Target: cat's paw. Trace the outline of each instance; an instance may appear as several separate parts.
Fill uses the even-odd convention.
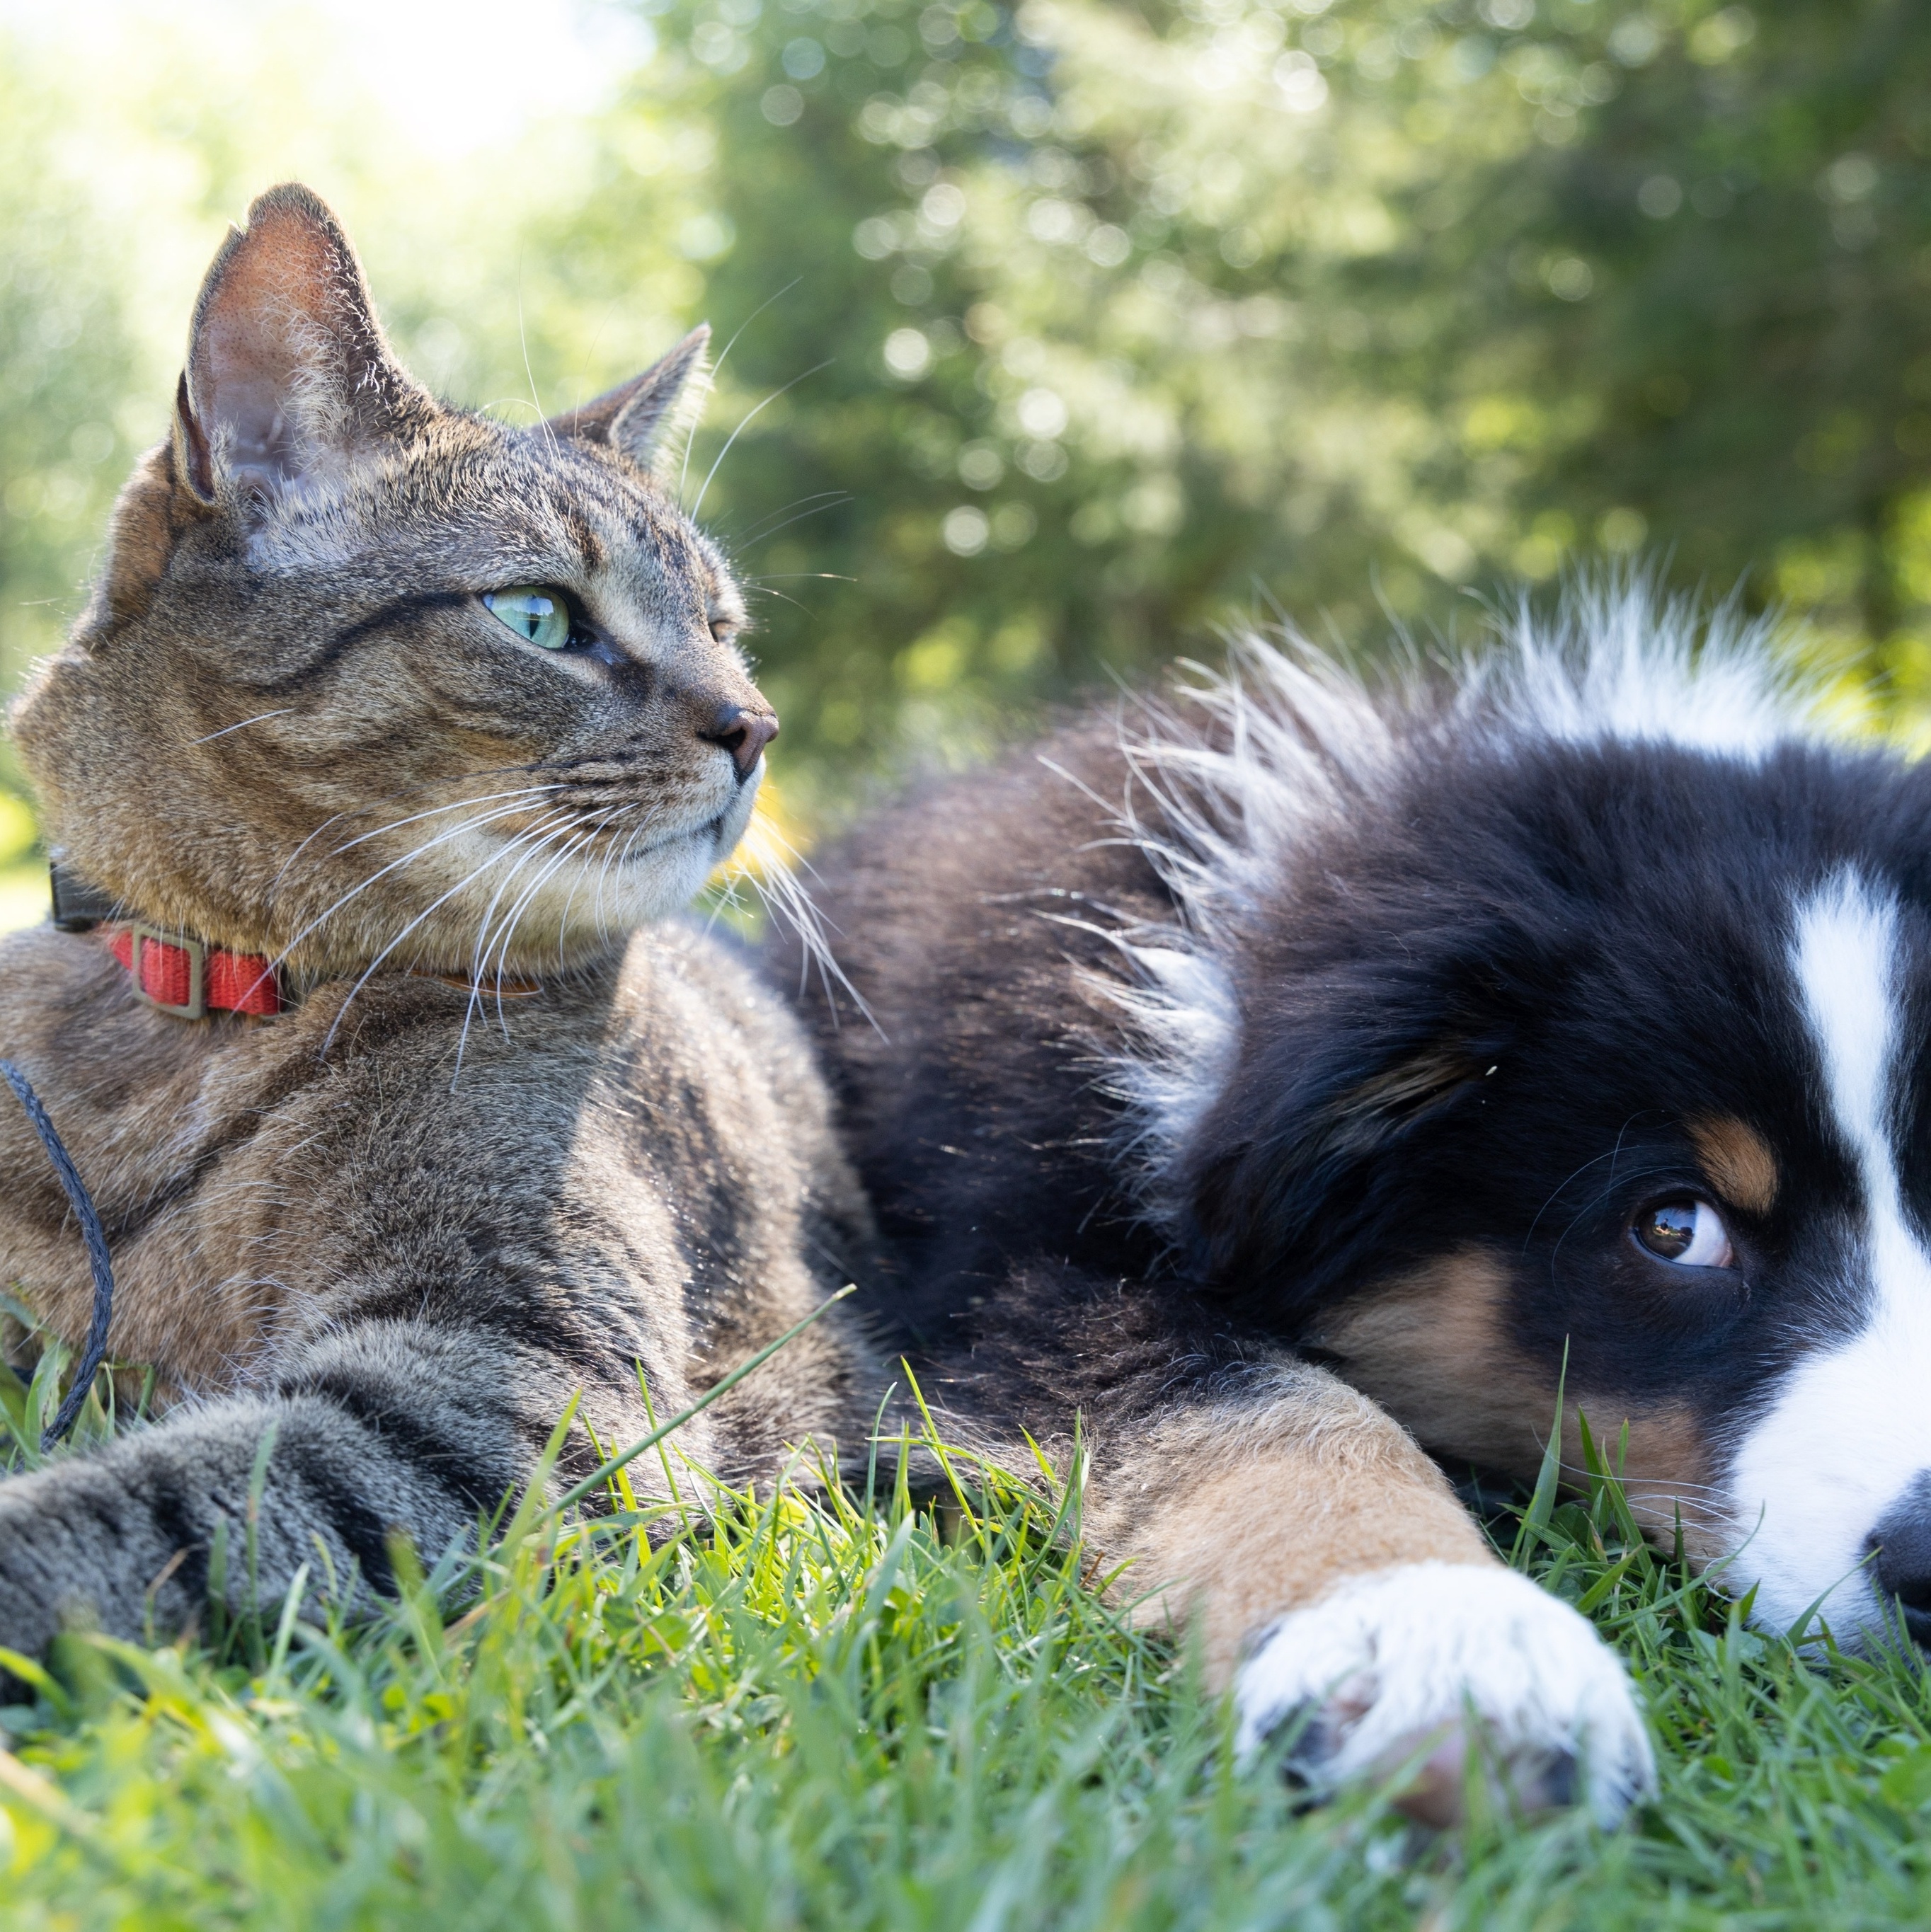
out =
[[[1582,1616],[1522,1576],[1500,1568],[1429,1562],[1380,1570],[1347,1582],[1311,1606],[1287,1615],[1265,1634],[1236,1682],[1240,1754],[1248,1757],[1280,1724],[1305,1710],[1310,1714],[1290,1762],[1315,1789],[1408,1768],[1399,1803],[1414,1816],[1437,1826],[1457,1822],[1462,1812],[1470,1718],[1479,1729],[1481,1760],[1517,1809],[1533,1811],[1586,1799],[1596,1820],[1607,1827],[1655,1787],[1653,1757],[1630,1683],[1621,1664]]]

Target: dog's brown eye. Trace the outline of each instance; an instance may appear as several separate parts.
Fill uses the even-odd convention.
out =
[[[1678,1266],[1698,1268],[1727,1268],[1734,1266],[1734,1250],[1721,1217],[1710,1202],[1692,1197],[1683,1197],[1659,1203],[1644,1210],[1631,1230],[1638,1244],[1651,1256]]]
[[[716,617],[710,620],[709,628],[714,640],[722,644],[728,644],[735,635],[737,626],[728,618]]]

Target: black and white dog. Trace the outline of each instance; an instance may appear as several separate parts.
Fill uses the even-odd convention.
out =
[[[1561,1798],[1580,1763],[1603,1817],[1648,1786],[1649,1748],[1621,1669],[1578,1616],[1497,1564],[1428,1456],[1530,1475],[1541,1461],[1566,1355],[1570,1466],[1578,1411],[1602,1443],[1628,1432],[1625,1478],[1644,1521],[1755,1594],[1759,1622],[1783,1628],[1818,1604],[1840,1642],[1866,1644],[1897,1623],[1931,1643],[1931,770],[1827,729],[1758,627],[1695,614],[1630,586],[1572,592],[1551,621],[1521,616],[1494,650],[1452,667],[1361,676],[1298,644],[1240,646],[1224,674],[1184,674],[1161,701],[1089,713],[998,769],[937,786],[872,823],[818,865],[838,958],[876,1025],[808,996],[890,1255],[872,1312],[966,1425],[1066,1444],[1078,1410],[1092,1444],[1086,1530],[1149,1613],[1196,1618],[1210,1666],[1235,1685],[1248,1740],[1311,1702],[1303,1756],[1317,1777],[1383,1768],[1433,1748],[1412,1802],[1427,1816],[1453,1813],[1466,1708],[1478,1712],[1529,1802]]]

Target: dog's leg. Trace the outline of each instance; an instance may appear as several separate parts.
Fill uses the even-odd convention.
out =
[[[1282,1360],[1159,1412],[1143,1428],[1100,1420],[1094,1442],[1085,1534],[1109,1565],[1131,1559],[1116,1589],[1136,1603],[1136,1616],[1191,1624],[1215,1684],[1233,1684],[1245,1752],[1298,1713],[1309,1715],[1295,1753],[1295,1768],[1317,1786],[1417,1763],[1403,1803],[1416,1816],[1445,1824],[1460,1814],[1471,1716],[1487,1761],[1522,1808],[1568,1802],[1583,1781],[1596,1817],[1609,1823],[1654,1784],[1650,1748],[1623,1667],[1580,1615],[1500,1563],[1437,1468],[1384,1412],[1323,1370]]]

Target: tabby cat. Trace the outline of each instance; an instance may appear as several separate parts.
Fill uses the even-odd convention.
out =
[[[437,404],[393,359],[344,234],[311,193],[287,185],[263,196],[217,255],[198,302],[170,439],[143,458],[118,504],[98,586],[67,646],[38,670],[13,718],[57,862],[118,910],[93,932],[41,926],[0,948],[0,1049],[31,1078],[92,1189],[116,1258],[113,1354],[156,1366],[167,1411],[157,1424],[0,1485],[0,1643],[31,1657],[75,1620],[131,1637],[186,1627],[206,1605],[217,1538],[262,1481],[254,1587],[272,1604],[303,1567],[341,1600],[389,1587],[396,1532],[431,1559],[524,1485],[569,1400],[602,1444],[632,1441],[668,1414],[836,1289],[868,1239],[865,1210],[798,1031],[721,945],[668,923],[745,831],[776,721],[737,648],[745,609],[725,561],[652,477],[652,458],[702,375],[701,330],[643,375],[565,416],[522,430]],[[840,1307],[697,1419],[685,1446],[728,1477],[768,1474],[792,1444],[863,1435],[879,1378]],[[0,1271],[70,1340],[86,1331],[91,1294],[85,1250],[47,1157],[20,1111],[0,1096]],[[575,1430],[561,1480],[596,1466],[589,1431]]]

